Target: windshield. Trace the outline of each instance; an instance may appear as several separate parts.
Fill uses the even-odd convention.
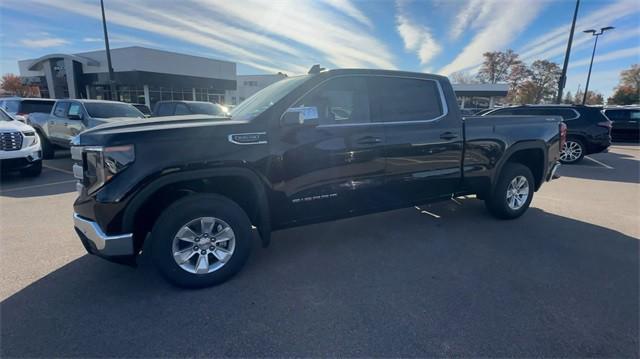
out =
[[[259,91],[241,103],[231,111],[232,120],[251,120],[269,108],[275,103],[281,99],[290,92],[309,78],[309,75],[304,75],[281,80]]]
[[[219,115],[228,115],[221,105],[210,103],[188,103],[188,106],[191,111],[191,113],[196,114]]]
[[[13,118],[8,115],[3,109],[0,109],[0,121],[13,121]]]
[[[127,117],[145,117],[142,113],[130,104],[120,103],[111,103],[105,102],[103,103],[98,102],[94,103],[84,103],[85,107],[90,117],[97,118],[104,118]]]

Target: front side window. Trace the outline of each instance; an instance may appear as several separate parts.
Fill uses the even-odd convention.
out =
[[[55,105],[55,109],[54,114],[56,117],[65,118],[66,118],[67,111],[69,106],[69,103],[67,102],[59,102]]]
[[[185,104],[181,103],[177,103],[175,109],[175,115],[186,115],[191,114],[191,113]]]
[[[394,122],[417,121],[432,120],[441,117],[444,113],[444,108],[441,95],[436,81],[407,78],[383,77],[372,78],[372,89],[375,89],[377,95],[374,102],[380,107],[380,114],[382,122]]]
[[[302,112],[305,119],[317,119],[320,125],[362,123],[366,123],[370,122],[370,109],[366,78],[361,76],[348,76],[344,77],[340,77],[329,80],[307,94],[287,110],[289,111]]]

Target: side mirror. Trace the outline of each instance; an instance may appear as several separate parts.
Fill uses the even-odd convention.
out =
[[[281,123],[286,126],[301,125],[304,123],[304,117],[302,112],[296,111],[289,111],[285,112],[282,118]]]
[[[317,110],[313,109],[313,111],[309,112],[305,109],[295,108],[297,109],[290,109],[285,112],[282,117],[281,120],[282,125],[289,126],[315,126],[319,124],[319,120],[317,116]]]

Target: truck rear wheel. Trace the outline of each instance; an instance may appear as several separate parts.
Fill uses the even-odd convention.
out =
[[[529,168],[519,163],[507,163],[504,167],[492,194],[487,197],[485,204],[490,213],[496,217],[502,219],[513,219],[521,216],[529,207],[533,197],[534,189],[534,182],[532,174]]]
[[[212,194],[198,194],[181,199],[169,206],[158,219],[151,233],[153,261],[165,278],[177,286],[194,288],[211,286],[224,282],[241,270],[249,255],[251,248],[251,224],[245,212],[234,202],[225,197]]]

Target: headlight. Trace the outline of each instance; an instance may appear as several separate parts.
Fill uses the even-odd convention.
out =
[[[124,146],[102,147],[85,147],[83,155],[83,181],[88,193],[91,194],[99,189],[116,175],[124,170],[124,169],[135,160],[134,145],[122,145]]]
[[[39,138],[35,131],[24,131],[22,133],[24,137],[24,143],[25,141],[24,147],[30,147],[38,144],[39,140]]]

